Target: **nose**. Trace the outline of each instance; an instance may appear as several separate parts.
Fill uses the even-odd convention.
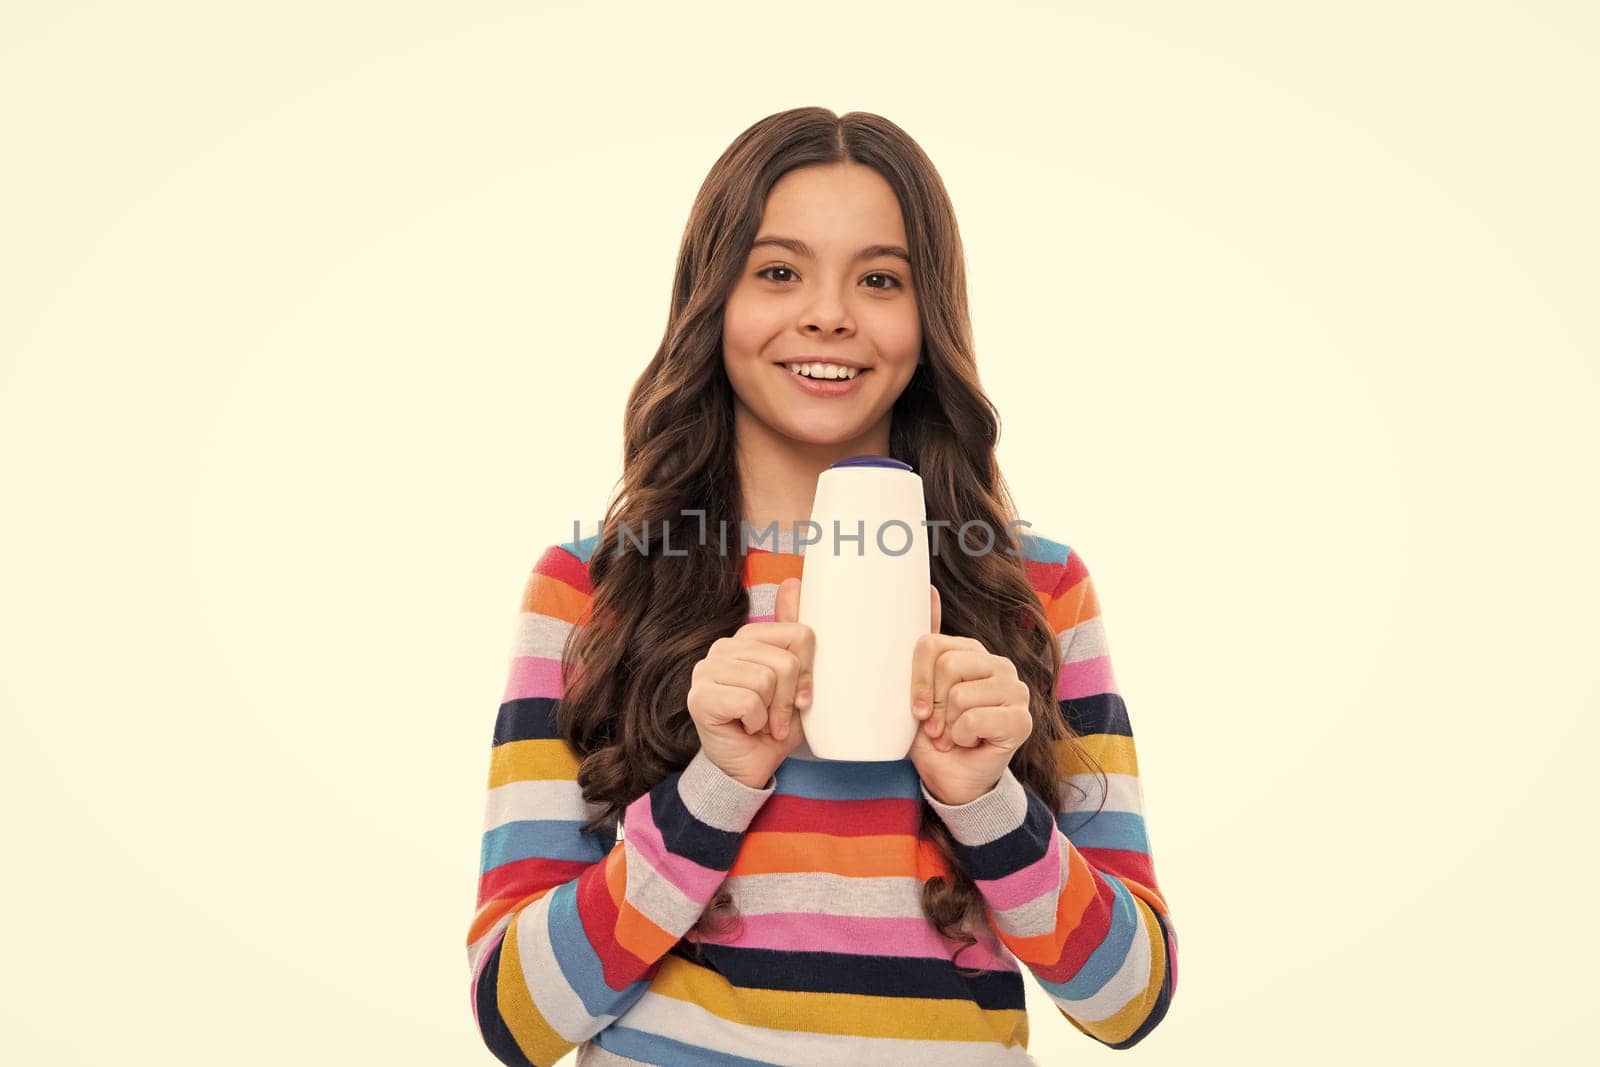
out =
[[[800,323],[803,332],[810,334],[827,334],[844,335],[853,331],[853,322],[849,313],[844,304],[836,298],[820,297],[806,309]]]

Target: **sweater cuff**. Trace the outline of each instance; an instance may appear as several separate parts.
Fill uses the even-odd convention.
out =
[[[960,844],[970,848],[986,845],[1022,827],[1028,813],[1028,800],[1026,790],[1007,765],[996,785],[988,792],[969,802],[958,805],[945,804],[932,797],[925,784],[921,786],[923,795],[951,832],[952,837]]]
[[[678,783],[678,791],[684,805],[697,820],[719,830],[741,834],[776,788],[775,778],[763,789],[753,788],[728,775],[701,748],[683,770]]]

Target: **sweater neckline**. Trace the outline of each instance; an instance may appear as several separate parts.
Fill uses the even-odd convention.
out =
[[[804,555],[805,546],[799,542],[793,526],[780,525],[776,529],[775,536],[767,536],[765,529],[748,529],[741,526],[746,555],[754,550],[783,555]]]

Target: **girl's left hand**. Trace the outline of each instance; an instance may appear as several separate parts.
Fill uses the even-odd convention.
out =
[[[965,804],[991,791],[1000,780],[1014,752],[1027,740],[1033,726],[1029,689],[1008,657],[989,653],[977,639],[939,634],[941,615],[938,591],[930,585],[931,632],[918,638],[913,654],[911,698],[914,716],[921,720],[909,754],[928,792],[943,804]]]

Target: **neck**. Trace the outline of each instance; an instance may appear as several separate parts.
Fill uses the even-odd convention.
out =
[[[735,415],[735,445],[743,502],[744,520],[759,530],[776,521],[781,531],[791,530],[795,523],[810,519],[818,476],[839,459],[866,454],[888,456],[890,416],[887,412],[879,424],[848,441],[821,444],[799,441],[777,434],[737,404]]]

